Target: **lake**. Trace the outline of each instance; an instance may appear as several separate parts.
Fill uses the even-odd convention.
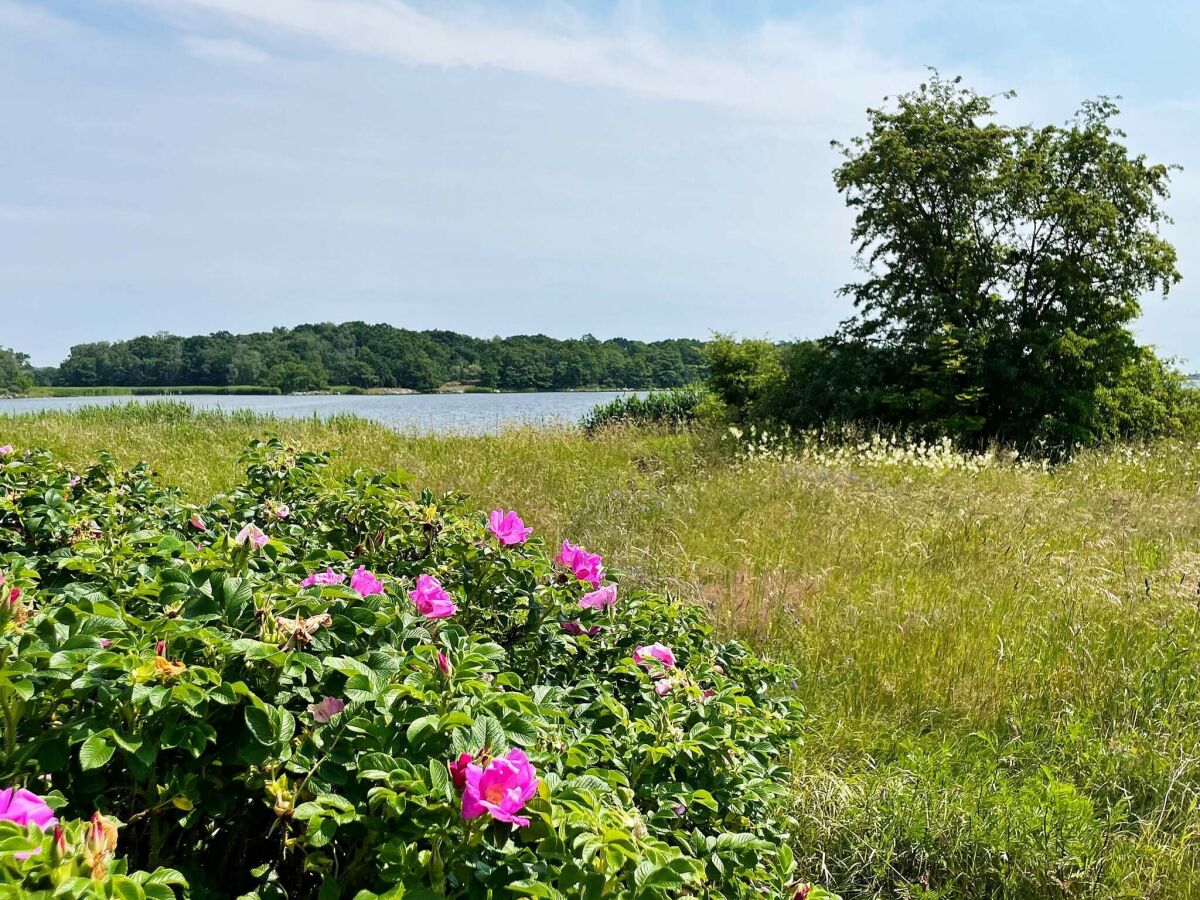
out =
[[[124,396],[0,399],[0,414],[16,414],[52,410],[71,410],[87,406],[106,406],[167,400],[186,403],[197,409],[246,410],[261,414],[292,418],[327,417],[349,414],[376,421],[396,430],[425,432],[448,431],[491,434],[506,424],[555,424],[576,423],[594,406],[635,392],[549,392],[543,393],[371,395],[270,396],[185,395],[166,397],[142,397]]]

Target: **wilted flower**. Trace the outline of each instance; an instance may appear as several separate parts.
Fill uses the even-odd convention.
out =
[[[81,483],[82,479],[80,476],[73,476],[68,482],[68,488],[73,489]]]
[[[364,597],[371,595],[384,593],[383,583],[371,572],[363,566],[359,566],[352,575],[350,581],[350,587]]]
[[[165,640],[160,640],[156,642],[155,651],[156,656],[165,657],[166,653],[167,643]]]
[[[332,617],[327,613],[322,613],[303,619],[298,616],[294,619],[290,619],[280,616],[276,617],[276,624],[280,630],[291,638],[298,644],[305,644],[309,643],[313,634],[322,627],[329,627],[332,623]]]
[[[664,669],[675,666],[676,661],[673,653],[670,648],[657,642],[650,645],[639,646],[634,649],[632,657],[637,664],[649,667],[654,664],[650,660],[658,661]]]
[[[101,648],[105,648],[109,647],[112,643],[112,639],[103,638],[99,638],[98,643]]]
[[[336,715],[340,713],[345,707],[344,701],[331,696],[325,696],[319,703],[311,704],[307,707],[315,722],[319,724],[326,724]]]
[[[516,815],[536,793],[539,783],[534,769],[523,751],[514,748],[504,757],[491,759],[484,768],[471,762],[466,768],[466,780],[462,803],[462,815],[464,819],[473,819],[487,813],[495,820],[511,823],[519,827],[529,826],[529,818]]]
[[[601,632],[601,626],[594,626],[584,629],[580,621],[577,620],[573,621],[564,621],[560,622],[560,626],[563,631],[576,636],[586,635],[589,637],[594,637]]]
[[[590,583],[597,589],[604,577],[604,570],[601,555],[589,553],[577,545],[573,545],[564,540],[555,562],[570,569],[577,579]]]
[[[672,678],[662,678],[654,682],[654,691],[659,696],[665,696],[675,685],[676,681]]]
[[[10,821],[21,827],[35,826],[44,831],[58,823],[53,812],[42,798],[23,788],[9,788],[0,792],[0,820]],[[33,851],[13,854],[20,860],[40,852],[39,848]]]
[[[498,539],[501,544],[511,545],[524,543],[533,531],[532,527],[526,527],[515,511],[506,512],[500,508],[491,512],[489,518],[489,530]]]
[[[461,792],[465,789],[467,782],[467,767],[473,762],[473,757],[470,753],[462,752],[456,760],[447,764],[453,786],[457,791]]]
[[[335,573],[330,567],[323,572],[312,573],[300,582],[300,588],[306,588],[312,586],[326,586],[339,585],[345,582],[346,578],[345,574]]]
[[[617,601],[617,585],[609,584],[587,593],[579,601],[579,607],[596,609],[602,611],[607,609]]]
[[[409,592],[409,596],[414,602],[419,613],[432,619],[449,617],[458,611],[456,605],[437,579],[427,574],[423,574],[417,577],[415,589]]]
[[[259,549],[267,543],[269,539],[263,530],[253,523],[249,523],[242,528],[235,538],[235,543],[239,545],[245,545],[248,540],[255,549]]]
[[[198,514],[191,517],[190,522],[191,526],[195,529],[202,532],[207,532],[207,526],[203,519]]]
[[[280,520],[283,520],[288,518],[290,514],[290,507],[286,504],[279,504],[274,508],[273,513],[276,518]]]
[[[9,455],[13,452],[13,448],[12,444],[7,444],[0,447],[0,457],[3,457]]]

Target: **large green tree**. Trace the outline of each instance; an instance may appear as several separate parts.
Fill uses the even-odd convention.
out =
[[[27,355],[16,351],[0,347],[0,391],[7,392],[13,392],[25,390],[33,384],[33,379],[29,368]]]
[[[889,389],[872,393],[878,404],[867,415],[982,441],[994,439],[1067,445],[1097,437],[1098,394],[1114,386],[1140,353],[1129,328],[1146,293],[1168,290],[1179,279],[1174,248],[1159,235],[1170,168],[1130,153],[1113,121],[1119,110],[1108,98],[1087,102],[1066,126],[1008,126],[995,121],[997,97],[983,96],[936,75],[886,108],[868,110],[868,133],[838,146],[845,158],[833,175],[855,217],[853,236],[863,279],[843,289],[854,301],[858,315],[844,324],[837,340],[870,353]]]

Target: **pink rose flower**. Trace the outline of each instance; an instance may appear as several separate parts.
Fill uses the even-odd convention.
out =
[[[344,574],[336,573],[329,567],[323,572],[312,573],[300,582],[301,589],[313,586],[330,586],[339,585],[345,582],[346,578]]]
[[[601,555],[589,553],[576,545],[572,545],[564,540],[555,562],[570,569],[578,580],[591,583],[594,588],[599,588],[600,584],[604,577]]]
[[[501,509],[491,511],[489,519],[489,529],[501,544],[507,545],[522,544],[528,539],[534,529],[525,526],[522,520],[514,510],[506,512]]]
[[[495,820],[511,823],[519,827],[530,825],[530,819],[516,815],[536,793],[539,783],[534,769],[523,751],[514,748],[504,757],[490,759],[485,768],[473,763],[466,766],[466,782],[462,802],[462,818],[470,820],[487,813]]]
[[[419,613],[431,619],[444,618],[451,616],[458,611],[456,605],[437,579],[426,574],[417,577],[415,589],[409,592],[409,596],[414,602]]]
[[[288,518],[290,514],[290,507],[286,504],[279,504],[273,511],[276,518],[280,520],[283,520]]]
[[[73,476],[68,482],[68,488],[73,489],[81,483],[82,479],[80,476]]]
[[[579,606],[604,611],[614,604],[617,599],[617,588],[616,584],[609,584],[587,593],[580,599]]]
[[[44,831],[58,824],[57,818],[42,798],[23,788],[9,788],[0,792],[0,819],[12,822],[21,827],[35,826]],[[39,848],[32,851],[13,854],[17,859],[26,859],[40,852]]]
[[[255,549],[259,549],[268,543],[269,539],[265,532],[255,524],[251,523],[244,526],[235,538],[235,543],[239,545],[245,545],[248,540]]]
[[[340,713],[345,707],[344,701],[331,696],[325,696],[319,703],[311,704],[307,707],[315,722],[319,724],[326,724],[336,715]]]
[[[371,595],[384,593],[384,585],[375,575],[363,566],[359,566],[352,575],[350,581],[350,587],[364,597]]]
[[[657,642],[651,645],[643,645],[635,648],[632,657],[635,663],[649,668],[655,664],[651,661],[657,661],[663,669],[674,667],[676,663],[674,655],[670,648]]]
[[[99,638],[98,643],[101,648],[104,649],[108,648],[112,643],[112,639],[103,638]]]
[[[0,446],[0,458],[11,454],[14,448],[12,444],[7,444],[3,446]]]
[[[448,677],[451,673],[451,665],[449,660],[445,653],[440,650],[437,654],[436,661],[437,667],[439,671],[444,677]]]
[[[662,678],[654,682],[654,690],[657,695],[661,697],[666,695],[675,685],[675,679],[669,678]]]

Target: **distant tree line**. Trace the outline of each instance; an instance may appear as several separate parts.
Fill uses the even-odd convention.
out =
[[[160,333],[117,342],[96,342],[74,346],[52,380],[62,386],[196,386],[265,385],[288,391],[319,389],[331,385],[432,390],[448,382],[505,390],[565,390],[583,388],[666,388],[692,383],[705,377],[701,341],[686,339],[645,342],[621,339],[599,340],[587,334],[580,339],[560,340],[540,335],[482,339],[447,331],[414,331],[388,326],[353,322],[341,324],[316,324],[241,335],[225,332],[189,337]]]

